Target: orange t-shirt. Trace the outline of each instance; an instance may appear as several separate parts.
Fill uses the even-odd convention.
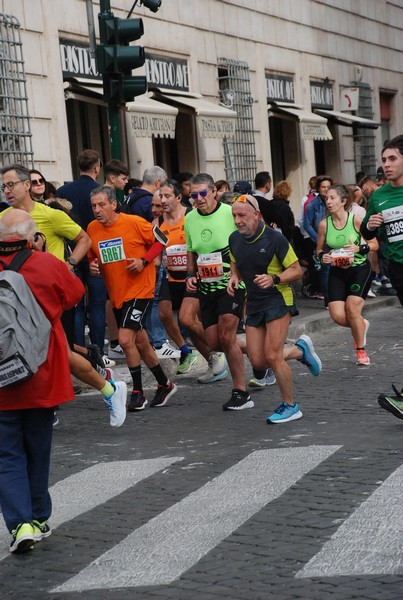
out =
[[[168,237],[168,243],[166,247],[168,278],[169,281],[185,281],[187,268],[187,256],[186,241],[184,229],[184,224],[185,214],[180,221],[174,225],[168,225],[164,222],[159,226],[160,230]]]
[[[88,255],[90,261],[97,257],[113,308],[121,308],[124,302],[137,298],[146,299],[154,298],[156,277],[153,261],[139,273],[133,273],[127,270],[128,258],[142,258],[150,247],[156,240],[153,231],[153,225],[141,217],[120,213],[115,223],[110,226],[105,226],[97,221],[92,221],[87,228],[87,232],[91,239],[92,245]]]

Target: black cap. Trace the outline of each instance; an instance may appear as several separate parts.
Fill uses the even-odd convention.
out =
[[[379,181],[385,178],[385,174],[383,169],[384,168],[380,167],[377,169],[376,176],[376,181]]]
[[[251,194],[252,192],[252,187],[250,183],[247,181],[241,180],[236,182],[234,186],[233,191],[236,192],[243,194]]]

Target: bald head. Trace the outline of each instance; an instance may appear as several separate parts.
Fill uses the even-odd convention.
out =
[[[17,209],[13,209],[5,212],[0,220],[0,240],[18,239],[22,239],[30,241],[32,240],[36,232],[36,224],[30,215],[25,211]]]

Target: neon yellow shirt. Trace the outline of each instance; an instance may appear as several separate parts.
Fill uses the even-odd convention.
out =
[[[81,227],[70,218],[64,211],[52,208],[39,202],[35,202],[34,209],[29,213],[36,223],[37,230],[45,236],[47,249],[51,253],[62,261],[64,261],[64,238],[71,240],[75,239],[80,233]]]

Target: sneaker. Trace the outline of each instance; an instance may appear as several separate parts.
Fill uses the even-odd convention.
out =
[[[145,408],[148,402],[143,392],[135,390],[133,390],[128,404],[127,410],[130,412],[134,412],[142,410]]]
[[[299,409],[298,404],[291,405],[287,403],[281,402],[279,406],[272,415],[267,418],[267,424],[273,424],[284,423],[302,418],[303,414]]]
[[[382,287],[381,286],[382,284],[380,279],[379,276],[375,276],[373,280],[371,285],[376,288]]]
[[[172,397],[177,391],[177,386],[173,382],[169,381],[166,386],[158,385],[157,390],[150,404],[150,407],[158,407],[166,405],[170,397]]]
[[[164,343],[160,348],[154,348],[156,354],[158,359],[170,358],[177,359],[175,358],[180,358],[182,352],[178,349],[171,347],[168,343]]]
[[[223,370],[227,369],[227,363],[225,355],[223,352],[213,352],[210,354],[211,362],[211,367],[213,375],[217,375],[223,372]],[[209,362],[210,364],[210,359]]]
[[[50,527],[46,521],[41,522],[37,520],[33,520],[32,523],[34,530],[34,538],[36,542],[38,542],[45,538],[50,536],[52,532],[51,528]]]
[[[365,350],[357,350],[356,353],[356,365],[361,366],[369,366],[370,364],[370,360]]]
[[[227,402],[223,404],[223,411],[232,410],[236,411],[240,410],[252,408],[254,407],[254,403],[251,399],[250,395],[246,391],[234,389],[233,388],[231,398]]]
[[[190,371],[191,367],[197,363],[199,359],[198,355],[194,352],[189,352],[185,357],[182,362],[178,365],[177,370],[177,374],[182,374],[186,373]]]
[[[59,424],[59,420],[57,415],[57,411],[55,410],[54,409],[53,418],[53,424],[52,422],[53,427],[55,427]]]
[[[105,375],[104,379],[108,381],[114,381],[114,371],[110,368],[106,368],[105,371]]]
[[[102,357],[105,367],[105,369],[110,368],[116,366],[116,362],[110,358],[106,355],[102,355],[104,356]]]
[[[367,293],[367,297],[370,298],[376,298],[376,294],[373,292],[371,288],[370,288]]]
[[[113,427],[118,427],[122,426],[126,418],[127,387],[126,383],[122,381],[116,381],[118,382],[111,381],[111,382],[115,389],[115,392],[110,396],[104,398],[104,400],[107,405],[110,412],[110,425]]]
[[[80,385],[73,385],[73,389],[75,396],[76,396],[82,393],[83,389]]]
[[[254,377],[251,378],[248,385],[253,388],[258,388],[262,389],[266,386],[272,385],[276,383],[276,377],[272,369],[267,369],[264,377],[261,379]]]
[[[28,552],[34,548],[35,544],[35,534],[33,525],[30,523],[20,523],[11,533],[13,537],[12,542],[10,546],[10,552],[18,554],[19,553],[24,553]]]
[[[380,406],[391,413],[398,418],[403,419],[403,393],[398,391],[396,387],[392,384],[393,391],[395,392],[395,396],[383,394],[378,395],[378,402]]]
[[[364,331],[364,336],[363,345],[365,348],[367,341],[367,334],[370,324],[370,322],[366,319],[364,319],[365,328]],[[355,340],[354,343],[354,349],[358,348],[357,347]]]
[[[113,359],[117,358],[118,359],[124,359],[125,355],[123,350],[120,345],[117,345],[113,347],[109,345],[108,353],[108,357]]]
[[[324,295],[320,292],[316,291],[311,293],[310,298],[322,300],[324,300]]]
[[[91,363],[94,369],[95,369],[98,364],[101,368],[105,368],[105,366],[102,355],[101,354],[99,348],[96,344],[91,344],[85,348],[87,348],[88,355],[87,353],[86,357],[88,361]]]
[[[316,353],[315,353],[312,341],[310,337],[306,335],[301,335],[297,341],[295,345],[302,351],[303,355],[299,361],[308,367],[310,371],[313,376],[318,376],[322,369],[322,364],[320,359]]]

